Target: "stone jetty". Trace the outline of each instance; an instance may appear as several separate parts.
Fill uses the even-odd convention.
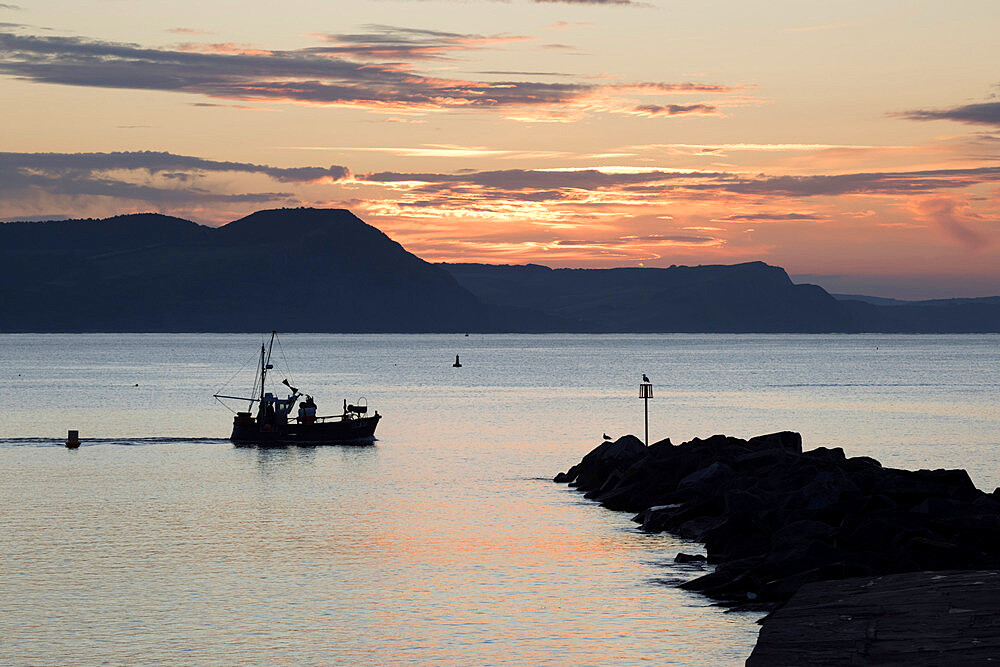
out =
[[[781,432],[745,440],[721,435],[674,445],[667,439],[646,447],[633,435],[599,445],[568,471],[556,476],[555,481],[570,484],[609,509],[633,512],[644,530],[669,532],[705,544],[708,562],[715,565],[714,571],[681,585],[729,604],[775,608],[811,582],[927,571],[1000,570],[1000,494],[979,491],[964,470],[906,470],[887,468],[869,456],[847,457],[840,447],[803,451],[799,433]]]
[[[943,571],[939,572],[920,572],[819,582],[804,585],[787,603],[764,619],[757,644],[746,663],[747,667],[810,666],[823,667],[870,664],[915,667],[947,665],[983,665],[1000,663],[1000,571]]]

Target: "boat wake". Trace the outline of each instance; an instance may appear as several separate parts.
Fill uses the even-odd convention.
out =
[[[114,438],[81,438],[82,446],[95,445],[136,446],[142,446],[166,444],[229,444],[229,440],[224,438],[194,437],[150,437],[138,438],[116,437]],[[54,446],[65,447],[66,437],[56,437],[0,438],[0,447],[32,446],[39,447]]]

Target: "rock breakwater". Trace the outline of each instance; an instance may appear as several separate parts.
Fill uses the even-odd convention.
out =
[[[803,586],[787,603],[764,619],[756,647],[746,662],[747,667],[893,665],[910,667],[997,664],[1000,649],[1000,571],[952,571],[948,572],[919,572],[811,583]]]
[[[603,443],[554,481],[569,484],[609,509],[634,512],[644,531],[665,531],[703,543],[715,571],[681,585],[730,604],[758,603],[772,606],[785,601],[804,584],[817,581],[932,570],[1000,569],[1000,490],[988,494],[975,487],[965,470],[906,470],[887,468],[868,456],[847,457],[841,448],[818,448],[803,452],[801,435],[785,431],[746,440],[719,435],[675,445],[667,439],[646,447],[634,435]]]

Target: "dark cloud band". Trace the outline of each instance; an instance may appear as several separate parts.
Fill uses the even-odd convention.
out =
[[[138,151],[132,152],[89,153],[0,153],[0,170],[32,171],[50,174],[90,173],[117,170],[144,170],[151,173],[167,172],[177,170],[209,172],[234,172],[262,174],[280,182],[309,182],[324,179],[340,180],[350,176],[350,171],[346,167],[334,165],[329,167],[300,167],[286,168],[248,163],[209,160],[202,158],[172,154],[167,152]]]
[[[900,113],[895,115],[913,120],[927,121],[932,120],[948,120],[972,124],[991,125],[1000,127],[1000,102],[970,104],[941,110],[914,110]]]
[[[604,110],[634,113],[628,104],[607,102],[622,94],[660,95],[671,94],[727,94],[735,89],[718,84],[646,82],[623,84],[567,83],[520,81],[469,81],[421,76],[398,63],[358,62],[362,52],[368,57],[404,56],[411,60],[485,41],[509,38],[384,28],[379,32],[333,36],[339,44],[285,51],[240,48],[232,45],[207,45],[170,49],[145,48],[140,45],[61,36],[42,36],[0,32],[0,73],[40,83],[109,88],[172,91],[233,100],[362,106],[385,109],[488,109],[520,107],[592,108],[594,101],[604,97]]]
[[[292,198],[294,193],[275,192],[225,194],[194,185],[199,175],[216,172],[260,174],[280,183],[304,183],[325,180],[341,180],[350,176],[349,169],[339,166],[286,168],[238,162],[217,161],[162,152],[136,152],[94,153],[0,153],[0,193],[10,196],[36,191],[63,196],[101,196],[159,204],[227,202],[263,203]],[[140,183],[126,177],[137,171],[161,177],[162,184]]]
[[[930,170],[907,172],[879,172],[800,176],[746,176],[723,172],[630,171],[623,173],[601,171],[596,169],[564,171],[510,170],[447,174],[383,172],[356,176],[357,180],[387,184],[402,183],[413,184],[413,190],[420,193],[440,193],[468,188],[477,192],[523,193],[546,190],[564,190],[587,191],[620,190],[638,195],[686,191],[694,194],[701,191],[766,196],[797,197],[828,196],[851,194],[885,195],[923,193],[995,182],[1000,175],[1000,166],[981,168]]]

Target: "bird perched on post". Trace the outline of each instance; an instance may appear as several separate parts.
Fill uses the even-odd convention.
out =
[[[644,383],[650,383],[650,381],[646,374],[645,373],[642,375],[642,379]]]
[[[603,439],[606,440],[610,440],[612,439],[608,434],[604,433],[603,435]]]

